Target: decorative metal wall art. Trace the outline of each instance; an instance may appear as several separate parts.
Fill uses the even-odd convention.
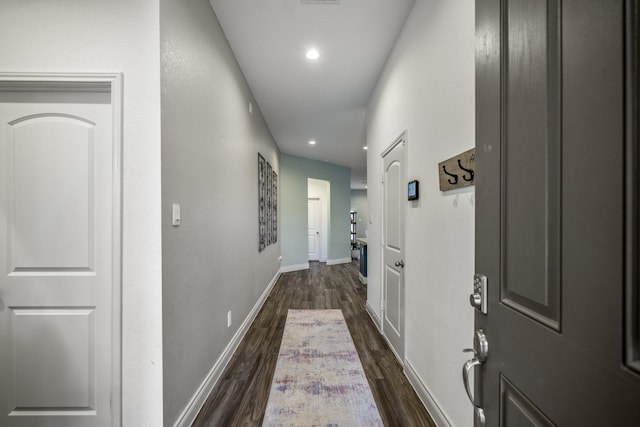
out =
[[[277,234],[278,230],[277,223],[277,190],[278,186],[276,173],[262,155],[258,153],[258,194],[259,210],[258,214],[259,226],[259,251],[261,251],[271,244],[277,242]]]
[[[438,164],[440,191],[445,191],[467,186],[474,184],[475,174],[475,148],[473,148]]]

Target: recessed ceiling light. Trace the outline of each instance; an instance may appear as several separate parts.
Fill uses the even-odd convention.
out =
[[[314,140],[310,140],[309,143],[309,145],[316,145],[316,141]]]
[[[317,60],[319,57],[320,56],[318,51],[315,49],[311,49],[306,52],[306,58],[312,60]]]
[[[366,150],[369,148],[366,146],[364,146],[363,149]]]

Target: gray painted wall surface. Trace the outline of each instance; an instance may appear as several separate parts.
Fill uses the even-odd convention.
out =
[[[368,211],[367,190],[351,190],[351,209],[355,209],[357,213],[356,221],[357,221],[356,227],[357,237],[364,238],[366,233],[368,222]]]
[[[282,154],[280,166],[281,176],[280,183],[281,187],[282,263],[283,267],[303,264],[307,263],[307,179],[312,178],[330,181],[330,201],[329,208],[330,216],[328,220],[329,231],[327,261],[350,258],[349,233],[350,187],[350,169],[332,164]]]
[[[163,282],[164,425],[173,425],[218,359],[277,271],[281,245],[277,242],[258,253],[257,155],[259,151],[279,173],[279,152],[244,79],[209,3],[205,0],[194,1],[162,0],[160,9],[162,106],[162,192]],[[171,203],[181,203],[183,221],[180,227],[171,226]],[[234,323],[227,329],[227,313],[231,309]],[[248,112],[248,102],[253,102],[253,115]]]

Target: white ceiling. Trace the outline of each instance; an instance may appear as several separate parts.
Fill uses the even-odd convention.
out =
[[[282,153],[323,161],[352,168],[352,188],[365,188],[366,176],[366,152],[362,149],[366,142],[365,119],[366,107],[378,77],[415,0],[339,0],[337,4],[306,4],[309,0],[209,0],[214,10],[272,134]],[[313,47],[319,51],[321,57],[314,62],[305,58],[306,51]],[[307,143],[312,139],[318,141],[314,147]]]

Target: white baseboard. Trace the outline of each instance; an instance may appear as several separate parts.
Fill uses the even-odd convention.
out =
[[[438,427],[453,427],[445,414],[440,407],[435,399],[429,391],[427,387],[422,381],[416,372],[411,363],[408,359],[401,361],[386,337],[382,332],[382,321],[367,301],[366,306],[366,310],[370,317],[381,333],[389,345],[396,358],[403,367],[403,372],[418,395],[421,401],[431,416]]]
[[[259,299],[219,358],[214,365],[182,413],[174,425],[174,427],[190,427],[194,421],[209,395],[220,378],[234,353],[238,347],[279,278],[282,271],[278,271],[273,278]]]
[[[407,359],[404,366],[404,372],[409,381],[418,395],[427,410],[438,427],[452,427],[452,423],[448,419],[446,415],[430,392],[427,386],[422,381],[416,372],[409,360]]]
[[[346,258],[331,260],[327,260],[326,264],[329,265],[334,265],[351,263],[352,261],[353,260],[349,257],[350,258]]]
[[[367,302],[365,307],[367,312],[380,332],[382,331],[381,325],[382,325],[381,319],[378,316],[368,302]]]
[[[303,270],[307,270],[311,267],[310,266],[308,262],[303,264],[292,265],[282,266],[280,269],[280,273],[292,272],[297,271]]]
[[[363,284],[367,284],[367,277],[362,275],[362,273],[359,273],[359,279]]]

